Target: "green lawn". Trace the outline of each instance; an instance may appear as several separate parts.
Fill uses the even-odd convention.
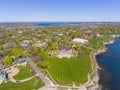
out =
[[[101,47],[99,43],[102,41],[98,38],[92,38],[94,39],[90,39],[89,42],[89,46],[94,47],[92,48],[99,49]]]
[[[40,78],[33,78],[33,79],[23,83],[14,83],[10,82],[4,83],[0,85],[0,90],[33,90],[31,89],[37,90],[39,88],[44,86],[44,83],[43,82],[38,79]],[[37,82],[37,80],[38,80],[38,81]]]
[[[45,57],[45,62],[49,62],[50,64],[47,70],[48,70],[48,71],[54,79],[56,81],[60,84],[72,84],[74,82],[77,84],[86,82],[87,81],[87,77],[90,72],[91,74],[92,69],[91,71],[91,61],[89,55],[85,53],[84,55],[83,53],[83,57],[79,58],[76,57],[68,59],[67,58],[63,58],[61,59],[57,58]],[[40,52],[44,55],[45,55],[45,53],[43,54],[43,52]]]
[[[91,61],[87,55],[86,57],[78,59],[79,58],[64,59],[57,59],[53,58],[53,60],[48,61],[50,62],[50,66],[49,66],[48,70],[54,79],[60,83],[64,83],[68,84],[67,83],[69,84],[73,82],[78,83],[76,84],[81,83],[83,83],[87,81],[87,76],[89,72],[90,74],[91,70]]]
[[[14,79],[19,80],[25,79],[30,77],[34,75],[35,74],[32,69],[31,69],[29,65],[25,65],[27,66],[22,66],[18,67],[20,71],[17,75],[13,77]]]

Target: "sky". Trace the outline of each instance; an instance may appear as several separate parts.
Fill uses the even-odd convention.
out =
[[[52,22],[61,21],[71,21],[75,22],[86,21],[107,21],[119,22],[120,20],[120,0],[0,0],[0,22],[39,22],[54,21]]]

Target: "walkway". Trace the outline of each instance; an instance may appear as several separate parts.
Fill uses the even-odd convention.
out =
[[[53,86],[54,86],[54,84],[49,78],[42,74],[42,73],[34,63],[28,58],[26,60],[30,66],[39,77],[45,84],[45,85],[50,86],[48,85]]]
[[[60,85],[56,86],[45,86],[37,90],[88,90],[83,86],[77,87],[67,86],[63,86]]]
[[[16,83],[22,83],[30,80],[34,78],[35,77],[37,76],[35,75],[31,77],[26,79],[20,80],[16,80],[13,78],[10,79],[11,82]]]
[[[22,83],[30,80],[35,77],[37,76],[35,75],[29,78],[21,80],[15,80],[13,77],[18,74],[20,70],[14,66],[17,66],[15,65],[14,65],[10,67],[5,69],[9,74],[9,80],[14,83]]]

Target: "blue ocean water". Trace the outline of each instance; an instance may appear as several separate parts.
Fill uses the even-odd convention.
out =
[[[71,25],[76,24],[120,24],[120,22],[0,22],[0,24],[30,24],[40,26],[63,26],[70,25],[73,24]]]
[[[96,57],[98,64],[98,65],[103,69],[99,70],[100,81],[99,79],[99,84],[102,85],[103,89],[102,87],[102,90],[120,90],[120,38],[116,38],[114,43],[112,44],[107,44],[106,46],[108,49],[106,52],[96,56]]]
[[[39,22],[37,23],[35,23],[35,25],[42,26],[63,26],[70,25],[73,24],[71,25],[76,24],[81,24],[83,22],[44,22],[46,23],[42,22],[41,23]]]
[[[30,24],[40,26],[64,26],[74,24],[80,24],[84,22],[3,22],[5,23],[1,22],[0,24]]]

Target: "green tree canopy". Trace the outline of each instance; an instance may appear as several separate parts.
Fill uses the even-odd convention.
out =
[[[79,51],[81,50],[82,46],[80,44],[76,44],[76,50]]]
[[[3,60],[4,64],[9,65],[7,64],[12,64],[13,60],[14,59],[10,56],[6,56],[6,58],[5,56]]]
[[[52,50],[56,50],[57,46],[54,44],[52,44],[51,49]]]
[[[12,50],[12,54],[17,58],[21,56],[22,56],[23,52],[23,50],[19,48],[15,48]]]

